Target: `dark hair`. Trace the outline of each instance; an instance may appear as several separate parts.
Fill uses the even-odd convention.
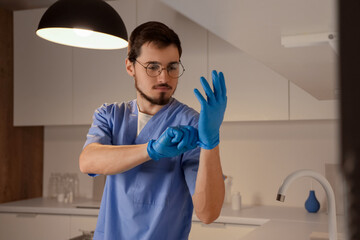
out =
[[[168,47],[169,45],[174,44],[177,48],[181,58],[182,51],[181,44],[180,40],[178,36],[174,31],[164,24],[159,22],[154,21],[150,21],[142,24],[137,27],[133,31],[130,36],[129,42],[128,53],[128,58],[131,62],[135,62],[136,58],[141,55],[141,47],[146,43],[154,43],[157,47],[162,48]]]

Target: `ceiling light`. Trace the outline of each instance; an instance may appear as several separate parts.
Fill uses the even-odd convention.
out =
[[[59,0],[49,7],[40,20],[36,34],[40,37],[52,42],[75,47],[95,49],[118,49],[127,47],[128,43],[128,37],[125,25],[118,13],[107,3],[101,0]]]

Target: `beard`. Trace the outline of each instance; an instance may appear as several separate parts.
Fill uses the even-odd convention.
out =
[[[160,105],[162,106],[168,104],[172,96],[175,92],[176,88],[175,89],[171,96],[167,97],[166,94],[168,93],[164,92],[161,92],[159,97],[157,98],[153,98],[145,94],[139,87],[137,83],[137,81],[135,78],[135,87],[142,97],[152,104],[156,105]],[[171,87],[167,84],[160,84],[155,86],[152,88],[161,87],[169,87],[171,90]]]

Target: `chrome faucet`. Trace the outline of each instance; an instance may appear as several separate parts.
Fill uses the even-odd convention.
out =
[[[328,205],[328,222],[329,240],[337,240],[337,228],[336,215],[335,200],[335,196],[332,188],[330,184],[325,177],[318,173],[311,170],[303,170],[299,170],[292,173],[286,177],[283,183],[279,188],[276,200],[284,202],[285,198],[285,193],[290,184],[296,179],[302,177],[311,177],[317,180],[321,184],[324,189],[326,193]]]

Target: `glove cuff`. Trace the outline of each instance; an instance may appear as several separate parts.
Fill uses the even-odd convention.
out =
[[[218,145],[220,141],[219,140],[219,136],[216,136],[218,137],[211,142],[213,143],[208,143],[206,144],[202,142],[201,141],[200,139],[198,142],[198,146],[199,146],[204,149],[210,150],[214,148]]]
[[[163,156],[154,150],[156,149],[153,148],[153,144],[155,141],[156,140],[152,139],[148,142],[147,149],[148,154],[152,160],[157,161],[161,158],[163,157],[165,156]]]

